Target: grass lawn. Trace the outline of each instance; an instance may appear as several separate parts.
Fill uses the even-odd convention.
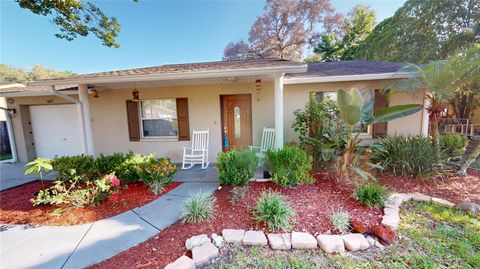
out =
[[[4,160],[8,160],[12,158],[12,154],[10,153],[4,153],[0,154],[0,161]]]
[[[231,247],[225,250],[220,259],[213,264],[210,268],[359,268],[480,268],[480,219],[469,216],[457,210],[424,203],[412,203],[403,207],[401,211],[402,218],[397,235],[397,242],[382,251],[377,248],[372,248],[367,251],[342,255],[332,255],[324,254],[320,250],[310,251],[273,251],[266,248],[249,248]]]
[[[472,163],[470,167],[472,168],[479,169],[480,169],[480,158],[477,159]]]

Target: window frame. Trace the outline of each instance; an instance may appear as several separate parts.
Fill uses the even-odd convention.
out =
[[[176,98],[156,98],[152,99],[143,99],[139,100],[139,104],[138,107],[139,113],[138,118],[139,116],[140,136],[141,140],[151,140],[174,141],[178,141],[179,137],[178,116],[178,111],[176,102]],[[142,107],[143,109],[143,102],[146,101],[156,101],[159,100],[173,100],[175,104],[175,118],[177,121],[177,125],[176,127],[177,131],[177,135],[175,136],[144,136],[144,131],[143,120],[161,120],[164,118],[143,118]]]

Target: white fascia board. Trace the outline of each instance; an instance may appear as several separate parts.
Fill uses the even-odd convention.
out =
[[[18,92],[4,93],[0,93],[0,97],[28,97],[47,96],[55,96],[56,94],[52,92],[48,91],[36,92],[30,92],[26,91],[24,92]],[[68,91],[61,91],[61,93],[68,95],[75,95],[79,93],[75,90],[70,90]]]
[[[303,84],[312,83],[333,82],[359,81],[370,80],[380,80],[393,79],[408,78],[414,76],[413,74],[409,73],[380,73],[378,74],[369,74],[357,75],[335,76],[309,77],[287,78],[284,79],[284,84]]]
[[[112,76],[108,77],[86,78],[67,78],[59,80],[48,80],[32,82],[31,85],[36,86],[40,86],[60,84],[83,84],[106,83],[115,83],[122,82],[143,81],[168,80],[204,78],[219,77],[242,76],[254,76],[290,73],[302,73],[307,71],[307,64],[295,66],[284,66],[261,68],[254,68],[235,70],[236,69],[216,71],[202,71],[178,73],[164,73],[145,75]]]

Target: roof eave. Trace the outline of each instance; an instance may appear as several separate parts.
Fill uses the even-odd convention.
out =
[[[282,66],[263,68],[234,69],[226,70],[201,71],[177,73],[163,73],[147,75],[110,76],[108,77],[86,78],[69,78],[53,80],[49,80],[35,81],[30,84],[33,86],[44,86],[60,84],[84,84],[107,83],[129,82],[136,81],[174,80],[181,79],[190,79],[203,78],[218,77],[241,76],[269,75],[272,74],[295,73],[307,72],[307,67],[306,63],[301,65],[293,66]]]
[[[17,92],[9,92],[1,93],[0,91],[0,97],[34,97],[47,96],[51,96],[56,95],[53,93],[48,91],[36,92],[21,91]],[[70,95],[78,94],[78,91],[76,90],[63,90],[65,91],[60,91],[65,94]]]
[[[411,73],[406,73],[392,72],[390,73],[364,74],[358,75],[352,75],[330,76],[320,76],[298,77],[292,77],[288,78],[288,77],[284,79],[284,84],[303,84],[314,83],[337,82],[359,81],[372,80],[379,80],[398,79],[409,78],[415,75]]]

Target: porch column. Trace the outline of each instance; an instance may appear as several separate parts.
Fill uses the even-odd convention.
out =
[[[283,148],[284,142],[284,124],[283,111],[284,99],[283,94],[284,96],[283,89],[283,79],[284,73],[275,75],[274,80],[274,89],[275,111],[275,129],[276,135],[275,139],[276,143],[276,148],[278,149]]]
[[[86,155],[94,155],[94,150],[92,130],[91,123],[91,116],[89,102],[88,86],[84,84],[80,84],[82,85],[78,85],[79,97],[83,123],[82,121],[84,139],[86,146]]]

